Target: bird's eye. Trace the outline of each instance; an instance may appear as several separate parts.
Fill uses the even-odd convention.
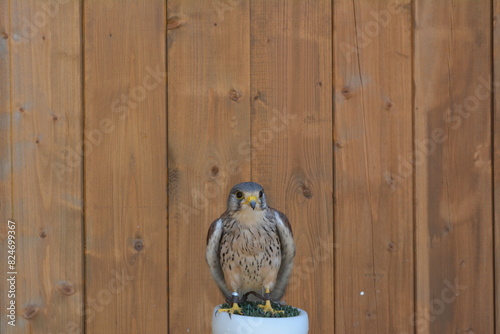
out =
[[[262,189],[259,193],[259,197],[262,198],[263,197],[263,193]]]
[[[237,199],[243,199],[244,196],[242,192],[240,191],[239,191],[235,193]]]

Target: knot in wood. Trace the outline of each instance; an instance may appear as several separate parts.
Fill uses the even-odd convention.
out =
[[[144,245],[143,240],[139,239],[135,239],[137,240],[134,240],[134,247],[136,251],[142,251],[144,249]]]
[[[390,252],[394,252],[396,248],[395,244],[393,242],[389,242],[388,247],[388,249]]]
[[[312,198],[312,193],[311,189],[305,186],[303,186],[302,190],[303,196],[309,199]]]
[[[39,308],[35,305],[27,305],[24,309],[22,315],[22,317],[28,320],[29,320],[33,318],[38,314],[39,310]]]
[[[230,100],[237,102],[241,96],[241,94],[239,94],[239,92],[234,89],[231,89],[229,92],[228,96]]]
[[[348,98],[352,97],[352,93],[353,95],[351,87],[346,86],[341,89],[341,93],[345,98],[346,99],[350,99]]]
[[[75,287],[74,286],[71,282],[65,281],[60,281],[57,286],[57,290],[62,294],[68,296],[73,295],[76,291]]]
[[[211,167],[211,175],[214,177],[216,177],[219,173],[220,170],[218,166],[215,165]]]
[[[179,28],[181,26],[181,22],[176,18],[171,18],[167,19],[167,30],[171,30]]]

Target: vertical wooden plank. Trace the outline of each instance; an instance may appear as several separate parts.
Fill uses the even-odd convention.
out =
[[[283,298],[290,304],[303,308],[310,313],[310,333],[333,333],[334,324],[333,281],[333,221],[332,98],[332,10],[330,1],[252,1],[251,6],[252,28],[251,33],[252,135],[252,179],[265,187],[270,205],[284,212],[291,221],[297,246],[297,256],[287,295]]]
[[[11,166],[12,162],[11,147],[11,119],[10,96],[10,45],[9,41],[10,35],[10,1],[1,1],[0,4],[0,102],[0,246],[0,253],[2,254],[0,258],[0,278],[1,282],[7,282],[7,275],[8,265],[7,250],[8,220],[12,218],[12,171]],[[0,331],[6,334],[9,327],[8,322],[10,319],[6,317],[11,311],[6,309],[10,307],[7,288],[7,291],[2,291],[0,301],[0,310],[2,310],[2,315],[0,318]],[[2,289],[7,285],[2,283]]]
[[[493,0],[493,7],[492,19],[493,29],[493,59],[492,78],[493,82],[491,88],[494,89],[493,94],[493,145],[494,149],[493,156],[493,178],[494,217],[494,258],[495,276],[494,280],[495,302],[495,333],[500,334],[500,244],[500,0]]]
[[[334,14],[334,45],[335,163],[335,229],[337,246],[336,265],[336,331],[340,333],[408,333],[413,332],[409,319],[413,311],[413,225],[412,202],[413,186],[411,172],[404,163],[412,158],[412,63],[411,6],[409,1],[343,1],[335,1]]]
[[[166,42],[165,1],[95,1],[84,2],[85,34],[85,148],[86,256],[86,333],[167,333],[167,289],[166,152],[166,69],[165,52]]]
[[[65,154],[66,149],[81,145],[82,113],[81,80],[81,5],[79,1],[49,3],[36,1],[12,1],[10,5],[11,25],[7,33],[11,49],[11,94],[10,107],[12,130],[12,185],[13,210],[12,217],[16,223],[16,297],[17,319],[15,328],[9,327],[7,333],[58,333],[83,328],[82,316],[78,311],[83,299],[82,248],[82,159],[78,156],[70,170]]]
[[[249,139],[249,81],[249,34],[250,19],[248,2],[214,0],[205,2],[173,0],[169,2],[168,68],[169,72],[168,106],[169,178],[169,273],[170,333],[209,333],[213,307],[224,300],[210,274],[204,258],[206,234],[209,226],[226,208],[226,201],[229,190],[236,183],[247,180],[250,175],[249,162],[250,152],[246,143]]]
[[[492,217],[491,132],[491,2],[472,0],[449,2],[422,0],[415,3],[415,135],[417,254],[417,312],[413,320],[418,333],[457,333],[461,332],[492,333],[494,329]]]

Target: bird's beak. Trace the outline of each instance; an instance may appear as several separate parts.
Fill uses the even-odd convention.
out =
[[[255,209],[257,202],[257,198],[254,196],[250,196],[246,199],[245,203],[249,204],[253,210]]]

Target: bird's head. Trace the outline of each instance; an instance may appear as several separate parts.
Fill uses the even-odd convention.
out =
[[[252,210],[265,210],[267,206],[265,194],[262,186],[257,183],[251,182],[244,182],[234,186],[231,190],[228,197],[228,209],[231,211],[237,211],[249,209]]]

